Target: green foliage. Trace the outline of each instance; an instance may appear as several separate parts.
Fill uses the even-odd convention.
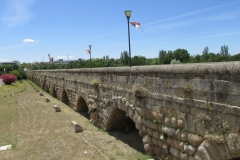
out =
[[[22,79],[22,75],[20,74],[18,70],[14,70],[10,72],[10,74],[15,75],[17,78],[17,80],[21,80]]]
[[[220,143],[225,143],[224,134],[230,131],[230,129],[228,123],[217,116],[213,118],[211,116],[204,113],[198,113],[196,117],[198,122],[203,125],[204,125],[207,131],[204,136],[206,138],[213,141],[213,142]]]
[[[135,96],[141,98],[147,97],[147,96],[149,92],[149,90],[147,89],[145,84],[134,84],[132,89],[134,93]]]
[[[131,58],[132,66],[147,65],[171,64],[188,63],[195,63],[212,62],[235,61],[240,61],[240,53],[232,56],[231,57],[228,51],[230,49],[225,45],[221,47],[220,53],[215,53],[209,52],[208,46],[205,47],[201,56],[200,54],[194,55],[190,55],[186,49],[177,49],[173,51],[169,50],[170,51],[160,50],[157,58],[147,58],[141,55],[135,56]],[[29,63],[23,63],[20,68],[15,68],[20,72],[24,80],[26,74],[22,73],[20,70],[21,69],[23,71],[24,68],[27,68],[31,70],[54,69],[64,69],[83,68],[116,67],[125,66],[129,66],[130,58],[130,54],[126,51],[120,52],[120,59],[115,59],[111,58],[107,55],[100,59],[85,60],[81,59],[74,61],[70,61],[69,63],[65,64],[48,63],[48,62],[44,63],[40,63],[33,65]],[[14,67],[10,69],[6,66],[4,67],[0,65],[0,76],[3,72],[3,69],[6,69],[5,73],[9,73],[9,71],[15,70]]]

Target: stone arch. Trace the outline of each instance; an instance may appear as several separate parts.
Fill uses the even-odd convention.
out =
[[[129,112],[127,109],[126,111],[122,109],[116,107],[110,106],[112,109],[112,110],[107,121],[106,128],[106,129],[109,133],[111,135],[122,141],[130,146],[135,149],[139,151],[144,152],[144,145],[142,140],[142,136],[139,133],[139,127],[138,129],[134,120],[133,116],[129,116]],[[111,110],[108,106],[108,109],[106,110]]]
[[[76,110],[78,112],[90,111],[89,110],[87,104],[83,97],[79,97],[77,101]]]
[[[51,94],[54,98],[57,98],[57,95],[55,87],[52,87]]]
[[[67,93],[64,89],[62,92],[61,99],[61,101],[67,105],[69,105],[69,101]]]
[[[46,84],[46,92],[49,93],[50,93],[49,88],[48,84],[47,86]]]
[[[135,124],[132,119],[129,116],[128,117],[126,112],[118,108],[114,108],[113,112],[112,110],[110,117],[109,115],[108,123],[106,127],[106,130],[110,131],[113,130],[120,131],[128,129],[135,128]]]
[[[86,118],[89,119],[90,119],[90,115],[88,106],[85,100],[81,95],[77,100],[76,106],[75,110]]]

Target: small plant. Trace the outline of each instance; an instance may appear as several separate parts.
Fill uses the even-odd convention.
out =
[[[190,83],[186,83],[186,85],[184,89],[186,92],[191,92],[192,89],[191,88],[189,84]]]
[[[92,86],[96,87],[96,89],[99,85],[99,83],[97,79],[93,79],[95,80],[92,80]]]
[[[185,150],[181,150],[181,153],[185,153]]]
[[[187,131],[186,128],[183,128],[182,131],[186,132]]]
[[[212,109],[211,105],[210,107],[208,100],[205,105],[205,108],[209,110],[210,112]]]
[[[167,85],[168,90],[170,87],[171,89],[171,86],[169,82]]]
[[[189,145],[190,144],[188,140],[186,143],[185,141],[185,145]]]
[[[155,119],[154,118],[153,123],[157,123],[157,120]]]
[[[135,86],[134,84],[132,89],[133,91],[135,96],[139,98],[143,98],[148,96],[149,90],[147,89],[145,84],[135,84]]]

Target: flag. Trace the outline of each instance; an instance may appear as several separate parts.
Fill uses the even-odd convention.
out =
[[[132,24],[136,29],[140,27],[142,29],[141,25],[140,22],[130,22],[130,24]],[[143,31],[144,30],[142,30],[142,31]]]
[[[86,53],[90,54],[90,50],[85,50]]]

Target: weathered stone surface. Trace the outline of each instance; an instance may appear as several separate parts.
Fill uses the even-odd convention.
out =
[[[164,133],[169,137],[175,137],[175,129],[164,126],[163,128],[162,126],[162,132]]]
[[[216,147],[217,144],[215,142],[208,140],[206,140],[202,143],[207,151],[208,155],[210,158],[216,160],[214,159],[218,160],[216,159],[221,159],[220,153],[219,155],[217,148]]]
[[[240,133],[231,133],[225,136],[229,150],[230,153],[233,158],[239,158],[240,156]]]
[[[154,153],[157,157],[161,157],[163,149],[162,151],[162,148],[155,146],[154,147],[154,151],[153,151]]]
[[[169,145],[167,143],[163,143],[163,148],[162,146],[163,150],[168,151],[169,151]]]
[[[155,131],[153,131],[153,137],[157,139],[160,139],[160,133]]]
[[[183,130],[181,132],[181,139],[183,142],[187,142],[188,140],[188,132],[187,132]]]
[[[152,144],[152,140],[150,136],[148,135],[146,135],[142,138],[143,144],[148,144],[146,143]]]
[[[56,105],[54,105],[54,108],[55,112],[61,112],[61,108]]]
[[[158,113],[157,122],[161,123],[162,124],[166,123],[165,122],[165,115],[161,113]]]
[[[220,154],[221,158],[225,160],[226,159],[233,159],[233,158],[230,154],[229,150],[228,149],[227,143],[226,142],[224,143],[218,143],[216,146],[217,149],[219,154]]]
[[[152,141],[155,146],[158,146],[159,144],[157,139],[153,137],[152,136]]]
[[[188,131],[192,133],[196,133],[197,131],[195,122],[191,121],[185,121],[185,127]]]
[[[174,147],[180,150],[180,151],[184,150],[184,143],[180,141],[176,140],[174,140]]]
[[[48,102],[50,102],[50,99],[46,97],[45,96],[45,101]]]
[[[172,125],[170,117],[165,117],[165,121],[164,121],[166,126],[171,127],[169,126],[173,126]]]
[[[183,129],[185,126],[185,124],[183,120],[182,119],[178,119],[177,122],[177,126],[179,129]]]
[[[177,126],[178,128],[177,119],[176,117],[172,117],[171,119],[172,127],[176,128]]]
[[[179,156],[180,160],[188,160],[188,155],[184,153],[180,152],[180,158]]]
[[[153,153],[154,145],[150,144],[144,144],[144,148],[146,152],[146,153],[151,154]]]
[[[161,148],[163,148],[163,143],[160,139],[158,142],[159,142],[158,146]]]
[[[203,144],[203,142],[198,148],[198,149],[193,156],[194,156],[195,160],[213,160],[210,156]]]
[[[149,128],[153,129],[154,131],[158,131],[158,125],[157,124],[152,122],[152,121],[147,120],[143,120],[144,125]]]
[[[147,127],[147,131],[148,135],[153,136],[153,132],[152,129],[148,128]]]
[[[139,135],[143,137],[144,136],[147,134],[147,130],[145,126],[143,124],[141,128],[139,131]]]
[[[166,141],[166,143],[173,147],[174,147],[174,139],[172,138],[167,138]]]
[[[175,132],[175,137],[177,140],[181,140],[181,130],[179,129],[178,128]]]
[[[79,133],[84,131],[83,130],[82,126],[80,126],[77,122],[73,121],[71,121],[71,123],[74,129],[75,133]]]
[[[196,147],[189,145],[184,145],[184,149],[185,153],[191,156],[194,154],[197,149]]]
[[[189,160],[195,160],[193,156],[189,156],[188,159]]]
[[[204,138],[200,136],[190,133],[188,133],[188,140],[191,145],[196,147],[201,144],[204,140]]]
[[[178,158],[180,157],[180,153],[179,150],[176,149],[172,147],[170,147],[170,153],[174,156]]]

